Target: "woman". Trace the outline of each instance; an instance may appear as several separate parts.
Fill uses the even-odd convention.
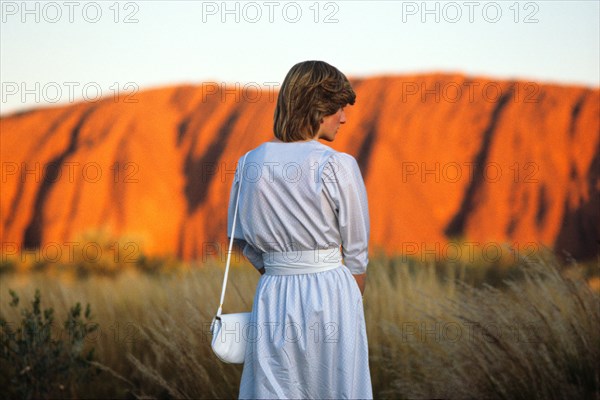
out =
[[[357,162],[351,155],[336,151],[317,140],[333,141],[341,124],[345,123],[344,106],[354,104],[356,96],[345,75],[334,67],[322,61],[306,61],[294,65],[286,76],[279,93],[274,118],[274,139],[259,146],[248,153],[244,164],[234,240],[243,249],[243,253],[261,274],[254,299],[250,327],[244,330],[247,344],[239,398],[372,398],[366,330],[362,299],[365,287],[370,224],[366,189]],[[240,186],[240,158],[230,195],[227,237],[231,236],[235,200]]]

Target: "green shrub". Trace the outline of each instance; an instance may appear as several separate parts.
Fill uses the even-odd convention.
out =
[[[94,355],[94,348],[84,351],[86,337],[98,328],[91,321],[91,311],[88,303],[83,314],[80,302],[71,308],[64,323],[64,330],[57,336],[54,327],[54,310],[50,308],[42,310],[40,293],[37,289],[30,308],[21,310],[22,318],[21,323],[14,329],[14,324],[6,320],[4,316],[0,315],[0,378],[0,383],[6,398],[43,398],[72,397],[76,396],[76,383],[92,378],[98,371],[90,365]],[[14,291],[9,291],[11,297],[10,306],[17,308],[20,299]],[[68,338],[63,338],[63,332]]]

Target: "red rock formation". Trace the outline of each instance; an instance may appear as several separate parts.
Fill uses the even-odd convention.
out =
[[[497,242],[509,242],[520,250],[534,242],[572,253],[578,259],[598,255],[600,174],[599,137],[600,91],[589,88],[440,74],[407,76],[387,76],[353,80],[358,102],[347,109],[347,123],[341,127],[335,142],[325,144],[356,157],[363,173],[369,197],[372,248],[392,253],[418,253],[443,248],[449,238],[463,237],[481,247]],[[97,102],[25,112],[1,118],[1,155],[2,161],[1,238],[5,254],[17,247],[31,248],[57,246],[68,251],[68,242],[90,228],[135,238],[149,254],[174,254],[185,259],[201,258],[215,252],[226,253],[226,208],[236,160],[247,151],[272,137],[272,118],[276,94],[270,91],[225,93],[208,84],[155,89],[135,94],[136,103],[115,102],[110,98]]]

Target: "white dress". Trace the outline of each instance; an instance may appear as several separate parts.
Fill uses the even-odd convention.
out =
[[[266,267],[267,272],[260,277],[254,297],[250,328],[244,331],[247,347],[238,398],[364,399],[373,397],[368,359],[368,347],[362,299],[360,291],[352,274],[363,274],[367,269],[370,226],[366,188],[356,160],[349,154],[337,151],[315,140],[301,142],[265,142],[239,159],[230,195],[227,234],[231,235],[236,196],[240,194],[234,239],[243,247],[243,253],[257,269]],[[311,254],[316,250],[337,248],[338,254],[340,245],[344,263],[336,261],[332,268],[307,272],[307,265],[288,263],[286,273],[282,275],[266,255],[298,253]],[[244,167],[240,192],[240,169],[243,162]]]

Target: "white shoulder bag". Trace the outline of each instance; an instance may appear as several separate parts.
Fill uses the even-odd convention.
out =
[[[219,307],[215,316],[212,321],[210,329],[212,336],[212,340],[211,347],[218,358],[224,362],[240,364],[244,362],[246,346],[246,341],[243,336],[244,330],[250,320],[250,312],[222,314],[222,308],[224,300],[229,269],[235,230],[239,199],[241,191],[243,172],[243,168],[248,153],[244,156],[244,160],[240,169],[238,195],[237,195],[231,235],[226,265]]]

